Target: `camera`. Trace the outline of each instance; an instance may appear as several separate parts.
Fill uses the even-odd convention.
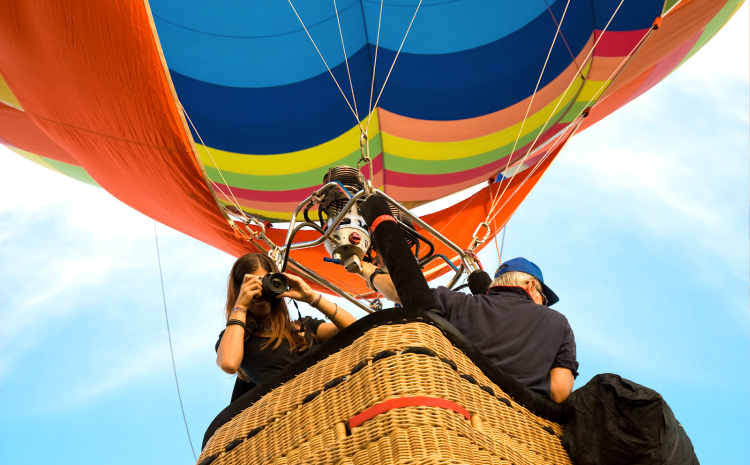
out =
[[[268,298],[275,298],[279,295],[287,291],[289,287],[287,277],[281,273],[267,273],[262,279],[262,296]]]

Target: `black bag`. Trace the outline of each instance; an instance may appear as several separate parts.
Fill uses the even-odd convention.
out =
[[[662,396],[655,391],[612,374],[601,374],[596,376],[583,387],[573,392],[563,405],[567,419],[562,443],[576,465],[699,465],[690,440]]]

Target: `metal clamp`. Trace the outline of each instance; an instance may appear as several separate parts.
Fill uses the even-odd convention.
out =
[[[472,255],[477,246],[478,246],[485,242],[490,236],[492,232],[487,222],[481,222],[477,227],[473,234],[471,244],[466,250],[467,255]],[[477,236],[483,226],[487,231],[482,239],[479,239]]]

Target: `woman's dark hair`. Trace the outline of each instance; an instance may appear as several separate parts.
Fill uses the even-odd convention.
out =
[[[299,327],[292,323],[286,303],[283,299],[270,299],[272,311],[269,317],[271,325],[271,336],[260,348],[264,349],[272,344],[274,349],[278,348],[284,339],[288,341],[292,352],[299,352],[308,348],[306,340],[299,332]],[[274,273],[279,271],[277,265],[266,255],[259,253],[250,253],[239,258],[233,266],[228,279],[227,287],[226,318],[228,319],[236,301],[245,275],[254,273],[259,269]],[[252,319],[252,315],[248,313],[247,317]]]

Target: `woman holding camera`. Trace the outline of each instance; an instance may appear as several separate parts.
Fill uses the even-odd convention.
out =
[[[252,253],[240,257],[233,266],[228,279],[226,313],[227,327],[220,335],[216,345],[218,366],[228,374],[237,373],[240,379],[259,384],[297,359],[310,348],[329,339],[340,330],[356,321],[353,316],[312,289],[301,279],[293,275],[285,274],[289,282],[289,289],[276,297],[263,294],[262,280],[266,274],[279,272],[277,266],[268,256],[258,253]],[[331,323],[310,317],[292,322],[284,298],[287,297],[308,304],[322,313]]]

